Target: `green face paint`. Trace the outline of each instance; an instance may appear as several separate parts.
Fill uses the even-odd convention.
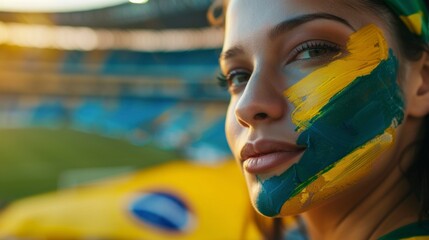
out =
[[[368,74],[358,74],[346,85],[341,80],[330,83],[337,92],[325,94],[325,90],[315,95],[310,91],[303,90],[297,94],[301,104],[296,106],[297,108],[292,117],[298,119],[296,123],[301,131],[296,145],[308,146],[300,161],[280,175],[264,180],[260,179],[261,189],[257,199],[256,206],[261,213],[267,216],[275,216],[283,212],[282,208],[290,202],[295,197],[301,194],[298,204],[305,204],[312,200],[313,195],[324,194],[322,189],[331,185],[336,189],[340,186],[350,185],[350,182],[342,182],[341,175],[343,171],[358,172],[360,166],[372,161],[392,142],[391,128],[400,123],[404,117],[403,108],[404,103],[400,89],[397,83],[397,61],[392,52],[388,50],[381,32],[372,25],[356,33],[347,44],[352,56],[354,51],[359,61],[367,61],[367,65],[375,65]],[[327,69],[340,77],[352,70],[348,67],[354,64],[340,59],[326,66],[320,72]],[[375,59],[365,58],[365,43],[362,38],[367,38],[368,33],[377,42],[373,44],[380,52],[385,51],[386,54],[369,53]],[[321,102],[311,101],[310,109],[314,110],[308,119],[305,114],[312,111],[305,111],[303,117],[297,117],[302,109],[307,109],[305,105],[308,97],[323,100],[323,96],[330,96],[320,108],[316,107]],[[307,87],[305,79],[295,85],[301,89]],[[361,48],[351,49],[356,41]],[[286,97],[290,98],[292,93],[286,91]],[[311,184],[315,184],[310,191],[306,190]],[[334,191],[330,189],[327,195],[332,195]],[[381,54],[386,56],[380,59]],[[348,166],[343,166],[346,161]],[[388,144],[384,144],[387,138]],[[355,181],[355,178],[347,181]],[[306,78],[311,79],[311,75]],[[362,69],[359,65],[358,69]]]

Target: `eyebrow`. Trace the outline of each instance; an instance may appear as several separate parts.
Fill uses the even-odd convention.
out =
[[[269,33],[270,40],[271,39],[273,39],[285,32],[290,31],[295,28],[308,22],[320,19],[323,19],[336,21],[341,23],[352,29],[354,31],[356,31],[352,25],[346,20],[340,17],[327,13],[315,13],[313,14],[309,14],[303,15],[290,19],[284,21],[276,25]]]
[[[346,20],[340,17],[327,13],[315,13],[311,14],[307,14],[283,21],[270,30],[269,35],[269,39],[274,39],[285,32],[290,31],[295,28],[308,22],[320,19],[324,19],[336,21],[341,23],[352,29],[354,31],[356,31],[352,25]],[[219,59],[220,61],[228,59],[244,53],[244,49],[240,46],[236,46],[226,51],[221,53]]]

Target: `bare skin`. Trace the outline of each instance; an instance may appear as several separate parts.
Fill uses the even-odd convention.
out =
[[[329,42],[344,48],[350,34],[369,24],[374,24],[382,30],[390,46],[398,56],[401,69],[401,76],[398,80],[403,91],[406,104],[404,121],[397,129],[397,140],[380,158],[375,160],[371,173],[355,185],[325,201],[316,203],[301,215],[307,223],[310,239],[375,239],[403,225],[417,221],[419,212],[417,199],[412,195],[409,185],[403,174],[413,159],[413,150],[404,155],[400,155],[418,136],[423,117],[429,113],[429,57],[425,53],[419,61],[412,62],[401,58],[396,41],[383,17],[376,13],[353,5],[353,1],[283,0],[273,0],[269,2],[257,0],[230,0],[226,20],[226,35],[221,63],[223,74],[232,76],[230,83],[231,100],[227,115],[226,130],[228,141],[234,155],[242,169],[248,186],[252,203],[255,204],[260,187],[254,173],[240,160],[243,147],[247,143],[257,145],[264,141],[277,141],[294,144],[298,137],[291,119],[292,105],[284,98],[283,91],[314,70],[327,63],[329,58],[320,57],[312,59],[304,52],[294,52],[294,48],[303,42],[316,39]],[[318,19],[277,34],[272,34],[274,26],[285,20],[311,13],[328,13],[346,21],[346,23],[330,19]],[[263,176],[268,178],[283,172],[294,162],[281,165],[275,169],[266,172]],[[299,161],[299,156],[292,160]]]

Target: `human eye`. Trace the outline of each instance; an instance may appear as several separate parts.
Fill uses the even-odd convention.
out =
[[[288,63],[296,61],[302,61],[319,60],[330,59],[336,56],[341,53],[342,49],[339,45],[328,41],[318,40],[311,40],[313,41],[308,41],[301,44],[296,47],[292,51],[289,58]]]
[[[226,88],[232,92],[234,92],[246,85],[249,79],[251,74],[249,71],[242,69],[236,69],[238,70],[233,70],[228,73],[227,75],[221,74],[217,77],[219,85],[224,88]]]

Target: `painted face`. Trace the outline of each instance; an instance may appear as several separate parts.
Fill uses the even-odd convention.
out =
[[[258,211],[267,216],[289,215],[299,213],[324,202],[358,183],[369,175],[377,175],[382,167],[374,170],[373,165],[379,160],[384,167],[389,164],[385,153],[394,142],[396,129],[404,117],[404,103],[401,91],[397,83],[397,61],[394,50],[390,46],[384,26],[376,16],[363,15],[342,1],[328,2],[305,0],[278,0],[265,4],[257,0],[233,0],[230,4],[227,16],[226,37],[221,65],[230,85],[231,100],[227,118],[227,136],[229,144],[245,175],[253,204]]]

